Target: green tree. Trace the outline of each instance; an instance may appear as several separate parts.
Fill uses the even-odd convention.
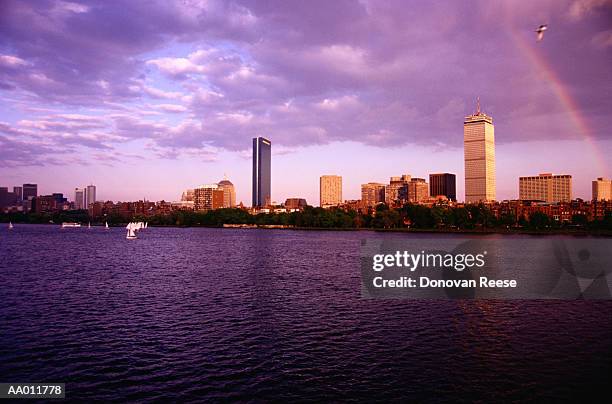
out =
[[[550,219],[545,213],[541,212],[535,212],[530,216],[529,221],[529,226],[533,229],[535,229],[540,230],[550,226]]]

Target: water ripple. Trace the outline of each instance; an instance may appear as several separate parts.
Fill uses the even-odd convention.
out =
[[[66,381],[68,398],[75,401],[257,401],[397,401],[433,399],[437,401],[569,401],[607,385],[612,354],[612,302],[603,301],[427,301],[365,300],[360,297],[359,244],[364,232],[321,232],[151,228],[141,233],[141,238],[127,243],[122,229],[60,229],[54,226],[18,226],[12,232],[0,231],[0,374],[3,381]],[[415,237],[410,235],[367,233],[367,237]]]

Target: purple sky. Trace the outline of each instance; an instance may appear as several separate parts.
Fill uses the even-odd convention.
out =
[[[463,199],[463,117],[473,111],[476,96],[496,124],[498,199],[517,198],[518,176],[549,172],[574,175],[574,197],[590,198],[590,181],[599,176],[610,176],[609,157],[612,153],[612,1],[600,0],[406,2],[402,1],[198,1],[121,2],[5,1],[0,2],[0,187],[37,181],[41,193],[64,192],[72,199],[74,187],[96,183],[99,198],[116,200],[153,199],[178,200],[183,189],[221,180],[225,173],[237,187],[237,199],[249,204],[251,188],[251,138],[261,134],[273,142],[273,199],[282,203],[286,197],[305,197],[312,204],[318,204],[318,177],[324,173],[344,176],[344,199],[359,198],[359,184],[406,173],[425,178],[430,172],[456,172],[459,197]],[[550,25],[543,42],[536,43],[534,29],[543,22]]]

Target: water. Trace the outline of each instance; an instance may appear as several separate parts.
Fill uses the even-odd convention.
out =
[[[76,401],[213,401],[226,400],[259,401],[311,400],[315,401],[486,400],[542,400],[571,401],[607,387],[611,374],[612,342],[612,301],[444,301],[362,300],[358,249],[363,238],[405,238],[419,235],[364,232],[148,228],[138,240],[125,240],[125,229],[61,229],[57,226],[17,225],[13,231],[0,229],[0,381],[25,382],[66,382],[66,398]]]

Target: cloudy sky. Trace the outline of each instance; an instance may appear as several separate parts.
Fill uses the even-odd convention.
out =
[[[0,4],[0,187],[36,181],[42,193],[63,192],[72,197],[74,187],[96,183],[99,198],[117,200],[177,200],[183,189],[221,180],[225,174],[237,187],[238,200],[250,203],[251,137],[262,134],[273,141],[273,199],[282,203],[286,197],[306,197],[311,204],[318,204],[318,177],[323,174],[343,175],[345,199],[359,198],[359,184],[406,173],[425,178],[430,172],[456,172],[460,199],[463,194],[463,117],[475,110],[475,97],[480,96],[483,110],[494,117],[497,148],[498,199],[518,197],[518,176],[549,172],[574,175],[575,197],[590,198],[590,181],[598,176],[611,176],[612,138],[612,2],[607,0],[495,1],[216,1],[212,0],[93,2],[3,0]],[[535,42],[535,27],[550,24],[543,42]]]

